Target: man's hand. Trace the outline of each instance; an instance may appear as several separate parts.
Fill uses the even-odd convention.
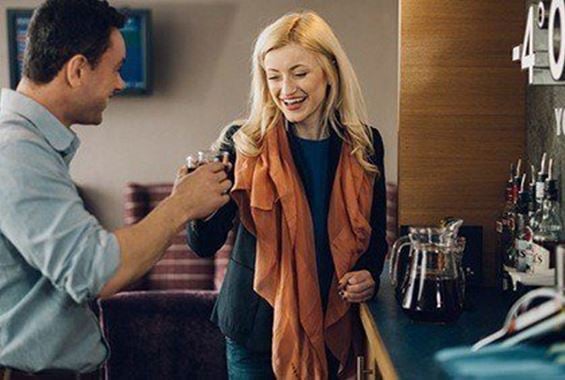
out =
[[[145,274],[160,258],[165,249],[170,245],[174,237],[188,220],[202,218],[210,214],[228,202],[229,198],[227,192],[231,186],[224,169],[224,165],[220,163],[210,163],[202,166],[189,175],[180,169],[171,195],[160,203],[156,208],[137,224],[114,231],[120,247],[120,265],[113,277],[108,280],[98,295],[103,298],[108,297]]]
[[[186,167],[179,168],[172,193],[172,197],[177,198],[179,206],[183,208],[185,220],[200,219],[207,217],[229,201],[229,196],[227,193],[232,184],[227,178],[224,164],[215,162],[203,165],[198,168],[193,172],[188,175]]]
[[[345,300],[351,303],[357,303],[364,302],[372,298],[375,292],[375,288],[376,284],[370,272],[366,270],[360,270],[362,271],[347,272],[338,283],[338,288],[340,296]]]

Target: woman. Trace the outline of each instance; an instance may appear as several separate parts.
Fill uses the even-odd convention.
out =
[[[347,57],[329,26],[314,12],[304,12],[285,15],[266,28],[258,37],[253,55],[250,115],[245,122],[228,128],[220,141],[222,149],[231,151],[234,162],[234,186],[231,192],[233,200],[208,219],[191,223],[188,227],[188,241],[191,248],[201,256],[213,255],[224,242],[237,212],[240,223],[226,275],[212,318],[226,336],[228,368],[231,379],[288,378],[322,379],[348,375],[353,367],[355,335],[358,323],[353,305],[370,299],[375,293],[387,248],[385,240],[385,195],[382,140],[378,132],[367,126],[363,100],[357,78]]]

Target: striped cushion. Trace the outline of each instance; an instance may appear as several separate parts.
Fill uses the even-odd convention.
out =
[[[186,245],[186,230],[182,229],[174,239],[172,245],[168,248],[159,262],[147,274],[141,287],[148,289],[194,289],[211,290],[215,288],[214,280],[216,271],[214,258],[200,258]],[[128,182],[125,193],[125,212],[124,219],[127,226],[139,221],[171,193],[172,187],[171,183],[142,185]]]

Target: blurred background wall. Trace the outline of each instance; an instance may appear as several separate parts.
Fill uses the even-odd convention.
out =
[[[147,8],[152,10],[153,24],[153,64],[154,92],[149,97],[117,97],[112,99],[101,126],[73,126],[83,142],[72,166],[73,177],[82,188],[95,213],[106,227],[111,229],[121,226],[123,207],[122,195],[125,182],[132,181],[147,183],[172,181],[177,167],[183,164],[186,155],[209,146],[225,125],[246,115],[249,86],[249,63],[254,39],[264,27],[286,12],[299,9],[311,9],[319,13],[332,27],[343,45],[357,72],[367,101],[370,123],[379,128],[384,138],[386,155],[385,160],[388,181],[396,182],[397,172],[398,22],[398,0],[314,0],[310,1],[270,0],[117,0],[110,3],[116,7]],[[0,87],[9,87],[6,8],[32,8],[42,2],[35,0],[0,0]]]

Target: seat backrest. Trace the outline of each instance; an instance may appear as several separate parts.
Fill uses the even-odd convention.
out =
[[[196,289],[209,290],[216,289],[216,283],[221,282],[232,244],[230,240],[221,248],[216,257],[206,258],[199,257],[187,246],[185,229],[183,228],[175,238],[172,244],[166,251],[161,259],[134,289]],[[168,183],[146,184],[128,183],[125,192],[125,210],[124,221],[126,225],[137,223],[172,192],[172,184]]]

